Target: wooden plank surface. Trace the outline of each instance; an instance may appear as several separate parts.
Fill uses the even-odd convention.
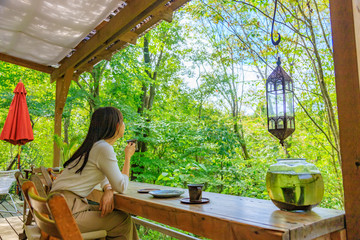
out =
[[[4,218],[0,218],[0,237],[4,240],[13,240],[18,239],[18,235],[15,231]]]
[[[11,211],[8,216],[16,216],[20,215],[20,212],[18,212],[22,210],[21,209],[17,209],[17,212],[15,212],[15,208],[14,208],[13,204],[10,199],[7,199],[7,200],[1,203],[2,207],[8,211]]]
[[[128,190],[125,194],[116,194],[115,199],[116,208],[140,216],[199,235],[213,239],[289,239],[291,234],[294,236],[306,236],[310,230],[313,238],[342,229],[344,229],[344,212],[330,209],[316,208],[312,211],[303,213],[294,213],[281,211],[273,205],[271,201],[241,197],[229,195],[204,192],[202,196],[210,199],[210,203],[198,205],[190,205],[180,203],[180,199],[188,196],[187,189],[181,197],[164,199],[154,198],[149,194],[141,194],[137,193],[138,189],[146,188],[175,189],[168,187],[134,182],[130,182]],[[102,192],[96,190],[88,198],[97,202],[101,199]],[[316,225],[316,229],[312,227]]]
[[[14,201],[18,211],[17,213],[10,213],[0,212],[0,217],[5,218],[9,217],[14,216],[18,217],[22,222],[22,220],[23,202],[16,197],[14,197]],[[8,197],[5,202],[4,200],[0,205],[0,210],[2,210],[15,211],[14,207],[13,207],[10,199]]]
[[[12,214],[8,212],[4,212],[4,211],[8,211],[6,207],[5,208],[6,202],[7,201],[3,201],[0,205],[0,211],[1,209],[0,213],[0,217],[4,218],[11,217],[12,215]]]
[[[360,62],[360,2],[356,0],[330,0],[330,5],[334,58],[335,75],[340,137],[340,143],[342,167],[347,231],[347,238],[350,240],[358,240],[360,235],[360,209],[359,205],[360,193],[360,188],[357,186],[360,181],[360,82],[359,72]]]
[[[23,222],[18,218],[20,217],[14,216],[12,217],[6,218],[6,220],[8,223],[13,229],[17,234],[18,235],[22,233],[23,231]]]
[[[19,212],[19,215],[18,216],[21,221],[23,221],[23,212],[24,202],[17,198],[15,199],[14,199],[16,206]]]

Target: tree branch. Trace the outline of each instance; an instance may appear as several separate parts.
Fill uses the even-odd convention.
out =
[[[324,130],[321,128],[311,116],[301,103],[296,94],[294,92],[294,95],[297,101],[301,107],[304,111],[305,113],[314,124],[324,135],[330,144],[335,150],[335,151],[339,152],[339,151],[333,144],[331,140]]]

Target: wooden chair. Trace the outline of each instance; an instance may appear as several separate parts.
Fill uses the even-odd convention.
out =
[[[50,173],[47,168],[46,168],[43,166],[36,168],[32,165],[31,168],[31,174],[30,179],[31,177],[31,176],[36,175],[39,177],[44,187],[46,193],[47,195],[50,191],[52,186],[53,179],[51,177]]]
[[[27,239],[25,228],[31,228],[32,221],[33,219],[32,214],[27,207],[30,204],[26,201],[28,200],[23,196],[23,201],[24,199],[23,206],[23,215],[24,229],[23,233],[20,233],[19,235],[19,239],[22,240]],[[21,172],[17,172],[16,174],[15,172],[15,176],[18,186],[22,186],[25,181],[29,181],[28,180],[24,178]],[[32,230],[27,230],[30,231]]]
[[[80,239],[105,239],[107,234],[105,230],[102,230],[85,233],[81,233],[75,221],[63,195],[58,193],[51,194],[46,198],[40,197],[34,183],[31,181],[27,181],[22,184],[22,189],[25,197],[30,206],[30,210],[35,219],[38,228],[36,233],[33,228],[26,232],[27,237],[30,239],[51,240],[58,239],[75,240]]]
[[[18,185],[18,186],[22,186],[24,182],[30,179],[34,184],[37,191],[42,198],[47,198],[47,194],[51,188],[53,179],[50,174],[49,170],[52,168],[46,168],[42,166],[36,169],[33,164],[30,171],[26,171],[26,180],[23,176],[22,173],[18,172],[15,175]],[[24,232],[19,234],[19,239],[23,240],[27,238],[27,235],[31,236],[38,235],[39,230],[37,226],[33,222],[33,217],[32,212],[28,208],[29,204],[27,199],[24,197],[23,214],[24,228]]]
[[[47,196],[46,192],[45,192],[43,184],[39,176],[35,175],[31,175],[30,178],[30,182],[31,180],[34,184],[37,191],[41,197],[46,198]],[[32,216],[31,211],[28,211],[28,208],[29,204],[27,199],[23,197],[24,198],[24,202],[23,217],[25,224],[27,225],[31,224],[32,220]],[[28,179],[25,179],[22,174],[21,172],[16,172],[15,175],[16,180],[18,185],[21,186],[22,186],[24,182],[28,181]]]

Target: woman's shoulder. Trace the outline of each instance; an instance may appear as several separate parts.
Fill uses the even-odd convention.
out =
[[[94,152],[100,152],[104,153],[107,152],[114,153],[114,151],[113,146],[108,143],[104,140],[100,140],[96,142],[93,146],[91,150]]]
[[[102,139],[94,143],[93,148],[92,146],[93,150],[95,148],[113,148],[109,143]]]

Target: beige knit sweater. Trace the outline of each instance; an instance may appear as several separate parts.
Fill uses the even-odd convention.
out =
[[[94,144],[90,152],[87,164],[81,173],[75,173],[75,171],[81,167],[83,159],[75,168],[70,169],[66,168],[58,178],[53,183],[51,192],[62,190],[70,191],[82,197],[87,197],[92,191],[96,185],[101,184],[101,188],[110,182],[113,190],[122,193],[126,190],[129,182],[129,179],[127,175],[122,174],[118,166],[115,152],[112,145],[103,140],[100,140]]]

